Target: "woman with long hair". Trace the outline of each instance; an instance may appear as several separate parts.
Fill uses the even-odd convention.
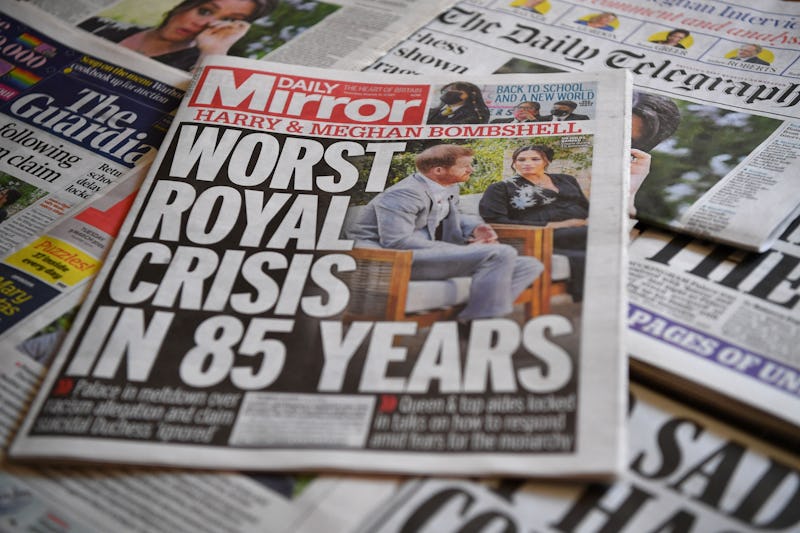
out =
[[[213,54],[224,54],[249,30],[250,22],[266,15],[277,6],[279,0],[184,0],[166,13],[160,25],[156,27],[145,27],[123,24],[113,20],[99,17],[89,19],[80,24],[81,28],[166,64],[187,71],[192,70],[203,56]]]
[[[572,175],[546,172],[554,156],[553,149],[544,145],[526,145],[517,148],[512,154],[511,168],[516,173],[512,177],[489,185],[479,203],[480,214],[486,222],[528,225],[554,228],[554,253],[567,256],[570,266],[570,276],[567,289],[575,302],[582,300],[584,271],[585,267],[587,229],[586,224],[589,211],[589,202],[576,179]]]

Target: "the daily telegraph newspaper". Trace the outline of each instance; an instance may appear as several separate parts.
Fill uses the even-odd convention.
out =
[[[402,35],[407,35],[451,4],[455,0],[337,0],[324,2],[315,0],[252,0],[248,1],[214,0],[50,0],[28,0],[34,4],[81,28],[182,71],[190,71],[198,64],[201,56],[214,53],[254,59],[265,59],[299,65],[357,70],[377,59]],[[158,50],[140,39],[148,34],[150,38],[157,35],[181,50]]]
[[[363,533],[474,531],[589,533],[619,532],[628,533],[667,531],[690,533],[727,532],[796,532],[800,526],[800,459],[639,387],[633,387],[629,419],[629,450],[627,471],[611,484],[541,483],[512,480],[479,483],[462,480],[433,479],[408,482],[391,500],[356,532]]]
[[[41,236],[45,228],[85,207],[94,195],[118,181],[138,166],[149,164],[166,133],[184,91],[170,84],[186,86],[186,79],[165,69],[147,69],[147,75],[136,69],[140,62],[133,54],[117,53],[106,43],[59,24],[30,6],[9,4],[0,13],[0,196],[0,256],[4,257]],[[0,265],[0,333],[10,329],[44,303],[90,276],[96,265],[95,259],[62,239],[37,239],[27,253]]]
[[[633,145],[650,164],[650,171],[643,183],[631,183],[636,197],[630,213],[653,224],[752,250],[766,251],[799,211],[800,196],[800,70],[800,24],[797,3],[776,1],[576,0],[462,0],[399,43],[369,69],[383,73],[472,75],[493,73],[610,70],[628,69],[634,80]],[[511,120],[518,111],[523,120],[549,121],[586,114],[580,95],[564,91],[541,92],[534,96],[512,92],[504,96],[504,116]],[[533,110],[517,109],[524,102],[533,102]]]
[[[91,292],[12,447],[11,456],[270,470],[318,468],[429,473],[541,475],[608,475],[621,466],[626,374],[620,341],[624,328],[625,200],[630,162],[627,144],[630,78],[623,72],[429,81],[301,68],[219,56],[199,72]],[[439,105],[440,88],[459,82],[459,98],[476,89],[484,95],[476,112],[496,112],[493,100],[516,87],[539,91],[568,85],[591,102],[592,120],[536,125],[474,125],[467,105],[448,112]],[[583,219],[559,219],[559,229],[506,223],[489,226],[476,215],[494,185],[493,209],[498,209],[497,192],[518,186],[512,204],[539,214],[543,206],[571,214],[583,209]],[[560,228],[583,244],[572,248],[571,294],[551,295],[551,254]],[[549,164],[545,175],[559,186],[521,183]],[[440,116],[459,114],[463,124],[440,124]]]
[[[800,300],[797,288],[800,259],[800,218],[795,220],[769,251],[760,254],[652,230],[643,231],[631,244],[628,291],[630,300],[628,347],[633,367],[645,377],[681,390],[694,399],[779,434],[796,451],[800,445]]]

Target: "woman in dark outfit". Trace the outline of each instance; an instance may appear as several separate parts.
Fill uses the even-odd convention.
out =
[[[516,149],[512,155],[512,168],[516,173],[513,177],[491,184],[482,196],[479,206],[480,214],[487,222],[517,224],[554,228],[554,253],[567,256],[570,266],[570,276],[567,290],[576,302],[582,300],[586,250],[587,222],[589,203],[576,179],[571,175],[545,172],[553,157],[553,149],[542,145],[528,145]]]

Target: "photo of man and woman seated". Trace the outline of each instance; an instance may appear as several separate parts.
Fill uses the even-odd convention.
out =
[[[567,144],[560,137],[433,140],[410,143],[406,153],[394,156],[387,189],[350,208],[345,234],[361,250],[402,250],[411,252],[410,269],[404,290],[407,295],[406,313],[422,312],[413,293],[416,285],[423,290],[420,299],[437,308],[444,306],[430,303],[438,281],[466,280],[466,287],[453,289],[462,296],[446,303],[454,308],[451,317],[463,324],[475,319],[509,316],[525,291],[539,299],[531,288],[546,275],[549,288],[552,282],[554,256],[567,272],[558,274],[564,286],[563,298],[579,308],[582,300],[591,176],[592,144],[590,136],[571,136]],[[506,232],[524,229],[552,229],[552,247],[546,255],[528,255],[523,247],[515,247],[505,242]],[[550,293],[536,313],[549,309]]]
[[[360,316],[378,315],[388,320],[403,320],[430,307],[453,306],[457,311],[445,317],[467,322],[476,318],[507,316],[527,291],[538,294],[529,299],[532,314],[547,312],[553,300],[579,307],[583,299],[594,138],[590,134],[520,138],[438,139],[408,142],[406,152],[394,156],[386,189],[377,195],[365,195],[352,201],[345,233],[358,249],[406,251],[409,264],[404,281],[387,281],[407,302],[394,303],[396,310],[384,312],[384,302],[395,301],[388,296],[369,295],[367,299],[374,308]],[[537,122],[555,120],[591,120],[595,113],[591,99],[547,101],[550,114],[542,115],[542,105],[536,95],[517,99],[516,104],[496,101],[502,90],[453,81],[438,88],[439,99],[429,109],[428,124]],[[650,150],[676,132],[681,116],[676,104],[669,98],[637,92],[634,98],[630,159],[631,179],[629,215],[636,215],[634,198],[650,172]],[[548,232],[548,252],[523,252],[524,245],[513,250],[502,232],[511,228]],[[433,297],[440,290],[434,282],[466,278],[467,285],[450,289],[444,305]]]

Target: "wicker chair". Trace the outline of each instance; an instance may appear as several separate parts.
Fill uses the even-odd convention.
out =
[[[469,289],[470,278],[457,278],[441,281],[414,281],[410,280],[412,251],[374,248],[357,248],[348,252],[356,259],[357,269],[342,276],[350,290],[350,301],[343,317],[345,321],[364,320],[413,321],[421,327],[426,327],[437,321],[451,319],[455,317],[465,302]],[[545,265],[544,273],[519,295],[515,303],[524,305],[525,313],[528,318],[549,312],[551,289],[552,230],[518,225],[492,224],[501,242],[511,245],[522,255],[534,256]],[[422,298],[414,298],[415,293]]]

